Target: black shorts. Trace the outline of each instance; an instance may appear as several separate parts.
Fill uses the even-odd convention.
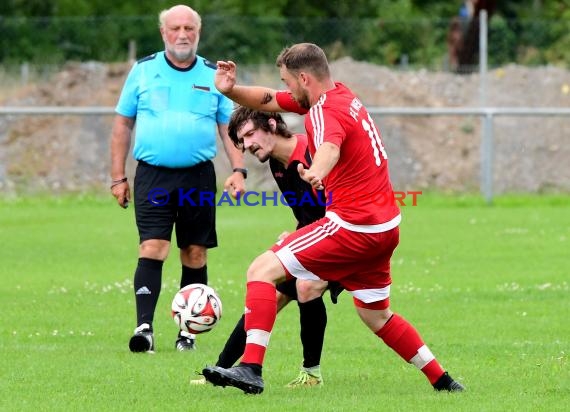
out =
[[[298,298],[297,296],[296,283],[297,278],[292,278],[284,281],[276,285],[277,290],[283,294],[295,300],[299,299]]]
[[[173,228],[176,230],[177,246],[182,249],[190,245],[199,245],[212,248],[217,246],[217,236],[215,228],[215,207],[216,179],[214,165],[210,160],[187,168],[168,168],[153,166],[143,162],[138,163],[134,184],[135,213],[140,242],[151,239],[171,240]]]

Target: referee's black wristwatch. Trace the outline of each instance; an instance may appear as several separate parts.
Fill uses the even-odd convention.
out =
[[[247,179],[248,169],[242,168],[233,168],[233,172],[239,172],[243,174],[244,179]]]

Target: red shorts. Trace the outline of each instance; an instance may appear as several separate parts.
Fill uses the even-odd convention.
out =
[[[399,242],[399,227],[384,232],[374,233],[366,233],[351,231],[325,217],[292,233],[283,240],[274,245],[271,249],[275,253],[285,269],[286,273],[300,279],[315,280],[337,281],[356,298],[366,303],[381,301],[389,297],[391,280],[390,271],[390,261],[392,254]]]

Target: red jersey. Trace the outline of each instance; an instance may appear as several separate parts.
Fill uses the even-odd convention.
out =
[[[376,127],[373,120],[359,99],[343,83],[335,82],[336,87],[321,96],[315,105],[308,111],[299,106],[288,91],[279,91],[276,96],[277,102],[282,109],[300,114],[305,114],[305,127],[309,142],[309,149],[312,156],[323,142],[333,143],[340,148],[340,159],[323,181],[327,195],[327,216],[341,224],[345,228],[360,232],[383,232],[396,227],[400,221],[400,211],[394,199],[393,191],[389,175],[387,155],[382,142],[380,132]]]

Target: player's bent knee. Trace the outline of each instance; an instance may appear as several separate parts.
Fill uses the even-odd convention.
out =
[[[323,294],[327,286],[327,282],[323,281],[315,280],[302,280],[298,279],[296,283],[297,293],[298,297],[298,301],[302,303],[310,301],[319,297]]]
[[[285,278],[285,272],[282,265],[273,252],[268,251],[258,256],[250,265],[247,272],[247,278],[248,282],[255,281],[262,281],[275,284]]]

